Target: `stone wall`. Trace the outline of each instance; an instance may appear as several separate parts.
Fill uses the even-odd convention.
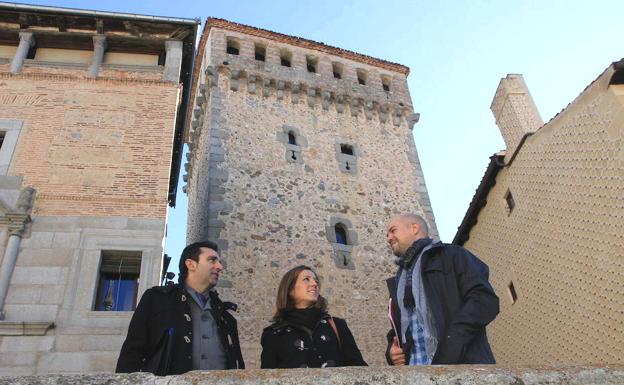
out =
[[[0,375],[91,372],[114,370],[120,347],[125,337],[132,312],[113,312],[93,311],[98,280],[99,270],[103,250],[119,250],[140,252],[142,258],[139,297],[143,291],[159,282],[162,263],[162,241],[165,223],[163,219],[133,219],[125,217],[70,217],[47,216],[34,218],[29,232],[22,241],[4,309],[6,318],[0,324]],[[14,324],[21,322],[32,324],[37,322],[50,323],[52,328],[39,335],[19,330]]]
[[[490,265],[492,284],[501,298],[501,313],[487,330],[497,361],[504,364],[571,363],[604,364],[624,362],[624,285],[624,208],[622,197],[624,182],[624,85],[608,84],[614,69],[609,68],[563,111],[527,139],[512,163],[500,171],[474,226],[465,245]],[[515,206],[511,208],[505,198],[511,192]],[[516,301],[512,298],[511,285],[515,291]]]
[[[155,385],[159,384],[180,385],[184,384],[209,385],[235,384],[248,385],[330,385],[373,385],[394,384],[427,385],[545,385],[619,385],[624,383],[624,367],[585,367],[581,366],[545,367],[452,366],[430,366],[428,367],[369,368],[296,369],[292,370],[247,370],[191,372],[180,376],[158,377],[144,373],[119,375],[100,373],[85,375],[60,375],[15,377],[0,377],[0,385],[62,385],[66,384],[113,385]]]
[[[198,89],[190,139],[190,155],[185,178],[189,197],[188,242],[209,238],[219,242],[226,268],[219,287],[222,298],[239,303],[238,320],[245,360],[249,367],[259,367],[261,330],[270,324],[278,282],[284,273],[296,265],[305,264],[314,268],[321,277],[322,294],[328,298],[332,315],[346,318],[368,363],[382,363],[387,329],[387,296],[384,279],[394,274],[395,269],[385,238],[385,226],[392,213],[411,211],[422,214],[428,219],[434,238],[437,232],[411,131],[414,120],[405,74],[348,60],[312,49],[304,49],[273,40],[247,36],[235,31],[225,31],[215,27],[211,29],[202,66],[203,76]],[[349,241],[347,246],[336,243],[335,224],[343,224]],[[227,37],[236,37],[240,45],[239,55],[226,54]],[[282,67],[275,56],[285,49],[290,51],[293,67]],[[265,44],[268,54],[265,62],[254,60],[254,44]],[[370,82],[363,86],[355,80],[356,68],[366,68]],[[318,73],[309,73],[304,62],[311,54],[319,61]],[[332,60],[343,63],[343,79],[335,79],[331,71]],[[390,91],[384,91],[379,73],[388,74],[393,80]],[[341,143],[351,146],[353,155],[341,153]],[[288,132],[296,137],[296,144],[288,144]]]

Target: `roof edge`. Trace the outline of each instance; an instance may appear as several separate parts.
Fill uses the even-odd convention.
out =
[[[48,12],[59,13],[78,16],[103,17],[115,18],[141,21],[162,22],[177,24],[194,25],[198,25],[202,21],[198,18],[193,19],[187,18],[176,18],[137,14],[114,12],[91,10],[72,8],[35,5],[19,3],[4,2],[0,2],[0,9],[19,11],[42,12]]]
[[[453,240],[452,243],[462,246],[468,241],[470,231],[477,222],[477,218],[480,211],[487,203],[487,197],[491,189],[496,183],[496,177],[498,173],[504,166],[504,159],[505,153],[502,151],[494,154],[490,157],[490,161],[487,167],[483,177],[479,185]]]

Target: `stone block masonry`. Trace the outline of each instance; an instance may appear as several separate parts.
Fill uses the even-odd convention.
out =
[[[331,314],[346,318],[367,361],[372,364],[383,364],[387,324],[387,296],[384,279],[396,273],[385,239],[385,225],[392,214],[402,212],[421,213],[427,219],[435,238],[437,232],[411,131],[413,109],[405,77],[408,71],[406,67],[357,54],[343,56],[344,50],[322,50],[318,45],[298,46],[289,38],[221,22],[214,26],[208,21],[209,35],[204,34],[205,53],[201,50],[193,119],[187,134],[191,151],[186,166],[186,190],[189,196],[188,242],[209,238],[218,241],[226,268],[219,290],[222,297],[239,304],[238,320],[244,356],[249,367],[259,367],[261,330],[269,324],[273,312],[277,286],[282,275],[296,265],[305,264],[314,268],[321,277],[322,294],[329,299]],[[257,45],[266,46],[266,61],[257,61],[252,53]],[[341,62],[343,77],[337,80],[332,73],[331,62]],[[281,66],[278,55],[287,50],[293,66]],[[309,72],[305,64],[308,57],[314,57],[319,65],[316,72]],[[235,41],[240,50],[238,55],[225,53],[228,41]],[[356,70],[367,72],[367,84],[358,84]],[[389,92],[383,89],[381,75],[392,79]],[[285,156],[286,150],[296,151],[296,162]],[[343,228],[344,239],[339,242],[335,226]]]

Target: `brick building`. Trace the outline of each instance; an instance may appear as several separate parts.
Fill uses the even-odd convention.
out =
[[[454,240],[474,252],[489,264],[491,280],[501,299],[501,313],[488,329],[494,352],[500,364],[622,364],[624,360],[624,214],[624,60],[611,65],[572,102],[547,123],[543,124],[521,75],[509,75],[501,80],[491,107],[506,144],[506,150],[493,156]]]
[[[273,313],[277,286],[282,275],[295,265],[306,264],[316,269],[321,278],[322,294],[329,299],[331,314],[346,318],[367,361],[372,364],[384,363],[387,296],[384,279],[395,273],[385,238],[385,226],[392,213],[411,211],[422,214],[428,220],[433,237],[438,236],[411,129],[419,117],[414,111],[406,80],[409,70],[405,66],[304,39],[209,17],[199,44],[193,84],[194,103],[185,136],[190,148],[184,175],[189,202],[187,242],[207,238],[216,239],[221,246],[226,272],[219,284],[221,296],[239,304],[238,320],[244,356],[250,368],[259,366],[261,332],[269,323]]]
[[[0,375],[64,372],[112,371],[138,295],[149,287],[160,283],[167,205],[174,204],[188,101],[198,20],[180,19],[0,3]]]

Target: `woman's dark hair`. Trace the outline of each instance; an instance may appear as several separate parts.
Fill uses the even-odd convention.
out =
[[[178,282],[183,285],[188,275],[188,269],[186,266],[185,261],[189,259],[199,262],[199,255],[201,252],[201,248],[203,247],[211,249],[218,253],[218,247],[216,243],[209,241],[199,241],[191,244],[185,247],[181,255],[179,263],[179,273]]]
[[[273,322],[281,322],[284,318],[284,313],[295,308],[295,304],[290,295],[290,294],[296,283],[298,277],[301,272],[307,270],[311,271],[318,279],[318,276],[312,268],[304,265],[299,265],[285,273],[280,282],[278,289],[276,301],[276,311],[273,317]],[[319,309],[323,312],[327,312],[327,302],[325,298],[319,295],[317,302],[313,306]],[[320,292],[320,281],[318,287]]]

